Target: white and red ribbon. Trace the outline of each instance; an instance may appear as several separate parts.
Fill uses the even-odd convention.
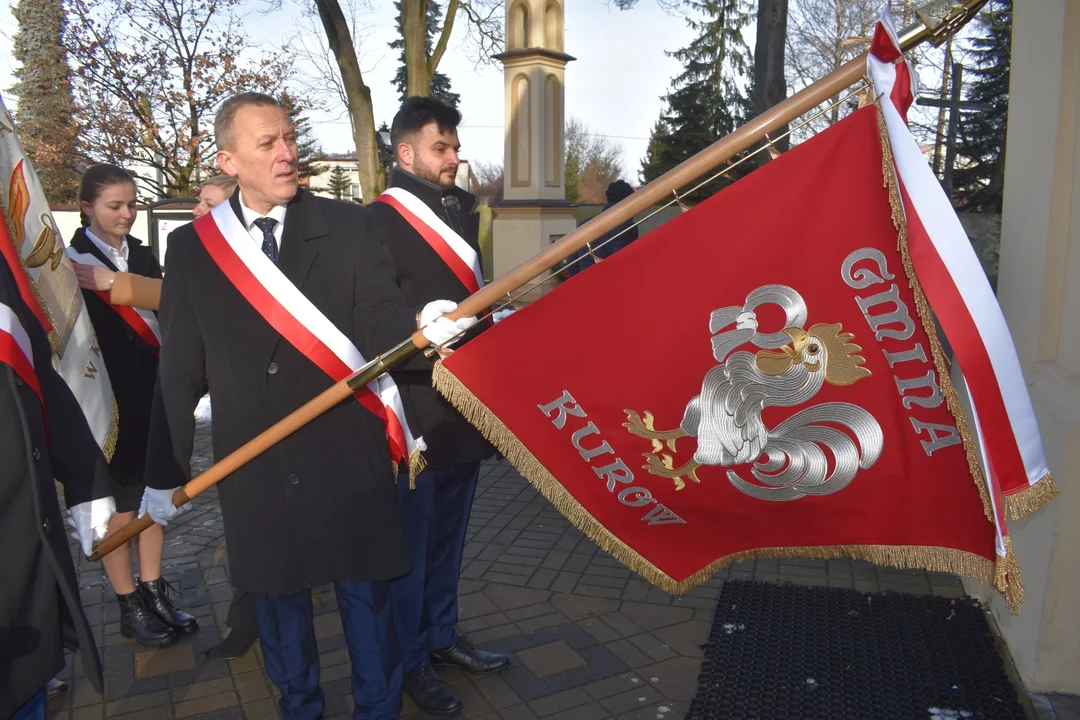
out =
[[[146,309],[112,304],[109,291],[92,291],[99,297],[121,317],[139,336],[143,341],[152,346],[159,348],[161,343],[161,332],[157,317],[153,311]],[[108,267],[93,254],[76,252],[72,247],[67,247],[67,253],[72,261],[82,265]]]
[[[222,203],[209,214],[195,221],[193,226],[207,251],[224,274],[261,316],[292,345],[321,369],[335,382],[343,380],[367,362],[355,346],[281,271],[261,250],[239,220],[229,203]],[[357,400],[384,422],[392,459],[395,463],[412,458],[413,452],[427,450],[422,437],[414,437],[409,429],[399,390],[389,375],[384,375],[355,394]]]
[[[484,285],[480,259],[474,249],[456,232],[441,219],[421,200],[409,191],[392,186],[375,199],[392,207],[414,228],[450,268],[470,294],[478,292]]]
[[[969,392],[999,530],[999,554],[1004,552],[1005,515],[1001,497],[1026,490],[1050,476],[1038,425],[1013,341],[1000,307],[959,218],[907,126],[906,113],[915,99],[916,79],[911,67],[903,59],[891,18],[886,11],[878,25],[868,59],[868,70],[876,94],[890,99],[881,105],[890,140],[908,230],[908,243],[915,270],[929,302],[955,354]]]
[[[34,368],[32,346],[28,335],[14,311],[7,304],[0,303],[0,362],[9,365],[22,380],[34,391],[42,405],[44,411],[45,405],[41,388],[36,372]]]

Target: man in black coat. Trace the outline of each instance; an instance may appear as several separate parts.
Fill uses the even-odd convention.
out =
[[[405,687],[421,710],[434,714],[450,714],[464,704],[437,675],[432,666],[454,666],[474,674],[496,673],[510,664],[508,656],[475,649],[457,633],[458,585],[465,534],[481,461],[494,455],[494,449],[432,386],[432,361],[408,368],[393,375],[406,396],[410,426],[425,437],[427,466],[411,490],[407,478],[398,478],[398,493],[413,561],[412,572],[391,584],[394,614],[404,658]],[[460,302],[481,286],[477,199],[455,185],[459,145],[456,131],[461,113],[433,98],[407,98],[392,123],[391,136],[398,167],[392,172],[389,190],[372,205],[397,270],[397,281],[410,304],[418,308],[439,297]]]
[[[195,408],[207,381],[213,405],[213,445],[216,458],[225,456],[332,385],[335,380],[316,363],[324,347],[298,342],[295,327],[318,338],[331,335],[369,359],[417,330],[416,314],[394,283],[391,261],[369,227],[370,211],[360,206],[319,198],[298,188],[295,129],[274,97],[242,92],[221,105],[215,124],[219,166],[239,181],[237,193],[207,216],[172,233],[159,315],[163,335],[158,383],[148,445],[147,486],[142,508],[157,522],[165,524],[185,509],[172,506],[173,491],[189,479]],[[321,691],[310,588],[334,582],[353,671],[354,718],[396,718],[400,708],[401,659],[391,616],[388,581],[409,571],[410,561],[393,485],[392,468],[383,421],[350,398],[235,471],[218,486],[233,586],[252,595],[266,670],[281,692],[280,709],[287,720],[320,718],[326,705]],[[423,329],[429,340],[442,345],[474,321],[438,317]],[[231,246],[233,265],[220,252]]]
[[[79,651],[88,679],[99,693],[103,689],[101,664],[91,631],[81,606],[79,590],[54,482],[60,480],[84,551],[89,554],[92,544],[103,538],[115,505],[111,496],[109,469],[77,401],[64,381],[53,369],[50,344],[44,329],[23,300],[7,258],[16,257],[11,253],[0,253],[0,544],[6,550],[0,563],[0,717],[45,718],[45,685],[64,668],[64,647]],[[11,243],[2,225],[0,218],[0,243]]]

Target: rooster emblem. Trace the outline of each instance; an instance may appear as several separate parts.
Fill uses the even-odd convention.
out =
[[[721,363],[707,372],[699,394],[689,401],[677,430],[656,431],[653,413],[628,410],[626,428],[633,434],[653,441],[653,452],[644,454],[648,473],[672,479],[677,490],[683,490],[687,480],[700,483],[695,470],[702,466],[732,467],[752,463],[750,482],[729,468],[726,476],[737,489],[755,498],[781,501],[836,492],[849,485],[860,468],[869,469],[880,457],[884,443],[883,433],[875,417],[859,406],[844,402],[822,403],[803,408],[770,429],[761,417],[766,407],[793,408],[810,402],[825,383],[846,387],[871,374],[851,333],[844,332],[841,325],[820,323],[803,330],[807,314],[805,304],[798,293],[787,286],[769,285],[750,293],[745,306],[715,310],[709,322],[715,358]],[[787,314],[784,328],[777,333],[759,334],[755,309],[765,303],[779,304]],[[673,457],[678,438],[695,437],[698,443],[692,459],[676,468]],[[762,348],[756,352],[734,349],[748,342]]]

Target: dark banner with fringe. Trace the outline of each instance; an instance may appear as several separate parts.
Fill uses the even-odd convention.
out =
[[[977,454],[948,373],[928,305],[911,268],[888,144],[877,108],[870,105],[569,281],[452,354],[436,370],[436,385],[571,521],[628,566],[667,591],[678,592],[703,581],[719,568],[748,556],[853,557],[893,566],[963,574],[997,586],[1016,608],[1023,595],[1012,554],[995,552],[995,528]]]

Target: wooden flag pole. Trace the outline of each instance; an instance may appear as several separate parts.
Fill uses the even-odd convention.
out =
[[[479,314],[599,237],[626,222],[761,140],[771,133],[856,83],[866,73],[867,53],[863,54],[795,94],[679,165],[500,277],[462,302],[450,317],[455,319]],[[428,346],[429,342],[419,330],[410,337],[325,391],[236,450],[178,490],[172,498],[178,508],[206,490],[272,446],[344,400],[376,378]],[[899,37],[901,47],[906,51],[927,40],[940,45],[978,12],[988,0],[934,0],[916,11],[918,21],[902,30]],[[97,560],[124,544],[154,523],[147,515],[131,522],[96,545],[89,559]]]

